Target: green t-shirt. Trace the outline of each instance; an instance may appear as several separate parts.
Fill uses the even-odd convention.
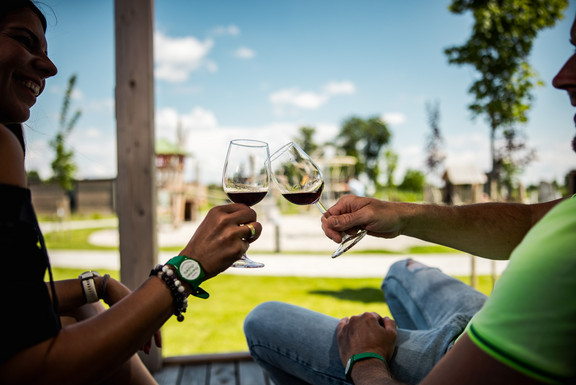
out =
[[[471,320],[467,332],[472,341],[487,354],[518,371],[544,382],[555,384],[576,380],[576,196],[558,204],[532,228],[512,254],[508,266],[484,306]]]

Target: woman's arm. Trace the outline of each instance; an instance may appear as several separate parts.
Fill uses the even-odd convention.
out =
[[[2,165],[0,168],[0,183],[18,186],[21,187],[26,187],[26,175],[24,163],[24,153],[21,144],[13,133],[4,125],[0,123],[0,164]]]
[[[114,303],[108,310],[89,319],[64,328],[54,337],[18,353],[3,364],[0,368],[0,384],[63,384],[74,384],[97,383],[103,380],[140,349],[174,312],[174,298],[163,280],[155,276],[146,279],[144,283],[132,293],[121,299],[108,299]],[[219,206],[211,210],[181,254],[196,259],[204,269],[208,278],[213,277],[228,267],[244,253],[248,247],[248,242],[242,240],[246,235],[246,226],[238,226],[243,223],[253,223],[257,234],[251,241],[256,240],[261,232],[261,225],[256,221],[256,213],[247,206],[236,204]],[[78,280],[76,286],[72,280],[59,284],[59,289],[69,292],[63,306],[73,306],[81,295],[81,288]],[[190,298],[192,309],[195,300]]]

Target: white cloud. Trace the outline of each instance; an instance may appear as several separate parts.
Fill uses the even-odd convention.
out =
[[[218,130],[218,122],[213,112],[201,107],[195,107],[187,113],[181,114],[172,108],[162,108],[156,112],[156,136],[164,138],[175,143],[177,136],[177,129],[180,125],[185,134],[189,134],[193,131],[193,136],[196,137],[203,132]]]
[[[89,110],[101,112],[108,112],[113,113],[114,111],[115,102],[113,98],[106,98],[108,99],[90,100],[81,106],[87,105],[85,106],[87,106]]]
[[[254,57],[255,56],[255,52],[251,49],[246,47],[240,47],[237,51],[236,49],[235,55],[236,57],[244,59],[250,59]]]
[[[295,88],[277,91],[271,94],[269,100],[276,105],[288,105],[304,109],[317,109],[327,101],[328,97],[325,95],[308,91],[301,91]]]
[[[218,122],[215,115],[212,111],[205,109],[201,107],[194,107],[191,112],[182,116],[183,126],[185,127],[189,127],[193,130],[212,130],[218,128]]]
[[[351,82],[345,81],[343,82],[330,82],[324,86],[321,92],[303,91],[296,87],[277,91],[270,94],[269,100],[274,106],[277,115],[284,115],[287,109],[293,112],[302,109],[314,110],[319,108],[330,100],[334,95],[351,94],[355,93],[355,85]]]
[[[381,115],[380,119],[386,123],[388,124],[395,125],[399,125],[405,123],[406,119],[405,115],[401,113],[385,113]]]
[[[353,82],[347,81],[343,81],[341,82],[331,82],[327,84],[324,88],[324,92],[328,95],[350,94],[354,94],[357,90]]]
[[[76,87],[72,90],[71,97],[71,99],[74,100],[83,100],[84,98],[84,93]]]
[[[154,37],[155,51],[155,74],[157,78],[170,82],[179,82],[188,80],[190,73],[200,69],[205,68],[214,73],[217,69],[216,64],[208,60],[207,57],[215,43],[210,39],[201,41],[193,37],[188,37],[176,38],[167,36],[160,32],[156,32]]]
[[[186,112],[180,113],[172,108],[162,108],[156,112],[156,135],[167,139],[172,142],[176,142],[176,129],[180,123],[186,138],[186,150],[191,153],[193,159],[191,169],[185,170],[185,179],[196,179],[196,162],[198,165],[200,182],[208,184],[219,183],[228,145],[231,140],[239,138],[257,139],[268,142],[271,153],[292,139],[297,135],[299,128],[303,125],[298,122],[291,122],[277,121],[261,126],[254,127],[234,126],[221,126],[213,111],[197,106]],[[314,124],[317,129],[316,137],[319,142],[327,140],[337,133],[338,129],[337,124]]]
[[[238,36],[240,33],[240,28],[235,25],[231,25],[227,26],[219,26],[212,30],[212,34],[215,35],[223,35]]]

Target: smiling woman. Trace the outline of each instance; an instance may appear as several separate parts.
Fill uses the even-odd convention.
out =
[[[208,297],[199,285],[226,269],[245,252],[251,242],[259,237],[262,227],[256,220],[256,212],[244,205],[224,205],[211,210],[192,238],[178,255],[165,264],[156,266],[147,279],[148,271],[138,277],[140,284],[133,292],[114,278],[89,271],[73,279],[53,280],[48,254],[32,203],[24,166],[25,146],[22,124],[30,117],[30,110],[45,87],[46,79],[56,74],[57,68],[47,56],[46,20],[32,0],[3,0],[0,4],[0,261],[23,267],[21,272],[6,274],[0,281],[0,300],[7,311],[0,319],[0,329],[18,337],[6,339],[0,352],[0,384],[85,384],[89,383],[124,384],[155,384],[154,380],[136,353],[140,350],[149,353],[152,340],[160,344],[159,327],[174,314],[181,321],[188,305],[187,298],[190,294],[203,298]],[[244,242],[245,231],[239,224],[250,224],[255,230],[255,238]],[[100,300],[110,306],[106,310]],[[51,279],[44,282],[45,275]]]
[[[14,7],[14,2],[9,1],[2,4],[2,11],[13,17],[4,17],[0,23],[0,57],[1,65],[0,69],[1,83],[0,96],[3,103],[0,113],[0,118],[3,123],[19,123],[28,119],[31,107],[36,103],[36,99],[44,88],[46,78],[53,76],[57,73],[56,67],[47,56],[47,43],[44,36],[47,21],[37,9],[26,12],[9,9]]]

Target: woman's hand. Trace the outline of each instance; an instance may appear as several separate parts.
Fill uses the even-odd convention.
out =
[[[200,225],[186,246],[180,254],[193,258],[199,262],[205,271],[207,279],[215,276],[229,267],[246,252],[250,243],[258,239],[262,230],[261,224],[256,222],[257,216],[254,210],[243,204],[229,204],[212,208]],[[242,226],[249,223],[254,229],[254,237],[249,226]]]

